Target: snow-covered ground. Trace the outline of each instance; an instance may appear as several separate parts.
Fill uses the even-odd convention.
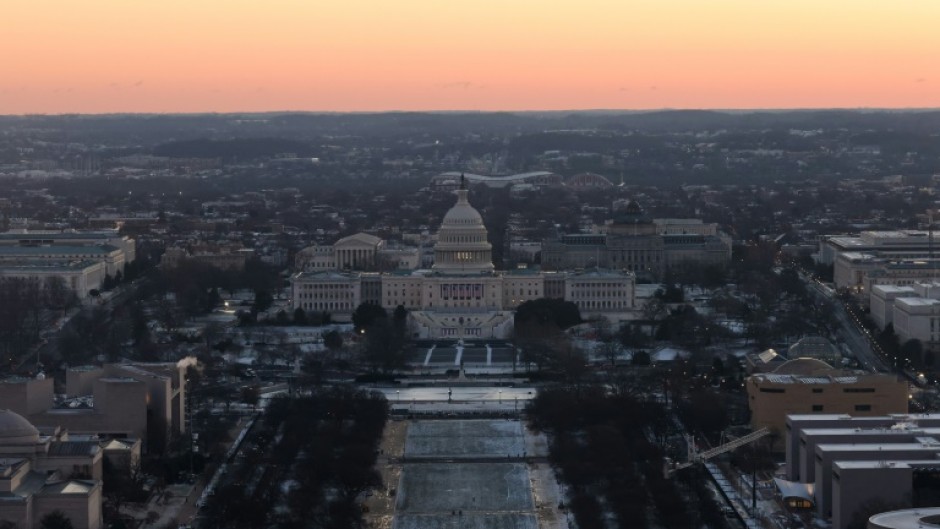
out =
[[[411,424],[409,428],[405,448],[405,457],[450,457],[457,458],[480,457],[498,457],[506,455],[519,456],[525,453],[525,439],[521,422],[504,420],[455,420],[451,421],[418,421]]]
[[[445,402],[449,401],[464,403],[483,403],[508,405],[510,409],[517,400],[520,406],[526,401],[535,397],[536,389],[532,387],[420,387],[411,388],[405,387],[399,389],[384,387],[379,387],[372,390],[383,393],[391,405],[433,402]]]
[[[455,458],[522,456],[526,446],[526,436],[522,422],[502,420],[446,420],[442,421],[416,421],[409,424],[405,447],[405,456],[419,456],[432,462],[405,463],[399,482],[396,501],[395,529],[420,529],[454,526],[478,528],[534,529],[538,528],[528,466],[523,462],[453,462]]]

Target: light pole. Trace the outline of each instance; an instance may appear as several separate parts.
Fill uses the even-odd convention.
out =
[[[501,406],[501,395],[502,391],[500,390],[498,390],[498,402]]]
[[[400,390],[396,390],[396,400],[399,404],[400,402]]]

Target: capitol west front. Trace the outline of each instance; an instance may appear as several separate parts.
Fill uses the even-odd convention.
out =
[[[348,319],[360,303],[374,303],[390,311],[402,306],[409,311],[409,324],[415,338],[489,338],[504,339],[512,336],[513,310],[523,302],[543,298],[562,298],[575,303],[584,317],[602,316],[615,321],[629,319],[628,314],[635,309],[635,276],[632,272],[597,269],[574,272],[541,272],[530,270],[496,271],[492,262],[492,249],[482,217],[468,201],[468,190],[463,186],[456,191],[458,201],[444,216],[434,248],[434,265],[429,269],[382,273],[328,271],[300,272],[292,276],[292,305],[307,312],[328,312],[335,319]]]

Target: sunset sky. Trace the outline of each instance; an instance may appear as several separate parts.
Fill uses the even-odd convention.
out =
[[[201,112],[291,110],[360,111],[395,110],[473,110],[856,107],[940,107],[940,0],[476,0],[463,2],[431,0],[0,0],[0,113]]]

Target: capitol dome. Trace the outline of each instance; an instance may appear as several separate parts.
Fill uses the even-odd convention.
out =
[[[445,214],[434,249],[434,264],[432,269],[439,272],[453,274],[487,272],[493,271],[492,256],[492,246],[487,239],[487,231],[481,215],[468,201],[468,191],[462,176],[460,188],[457,192],[457,203]]]
[[[26,419],[20,415],[10,410],[0,410],[0,445],[30,444],[39,442],[39,431]]]
[[[442,222],[442,230],[446,227],[456,227],[479,226],[485,231],[485,228],[481,214],[473,207],[469,203],[467,199],[467,190],[462,189],[458,191],[458,201],[445,215]]]

